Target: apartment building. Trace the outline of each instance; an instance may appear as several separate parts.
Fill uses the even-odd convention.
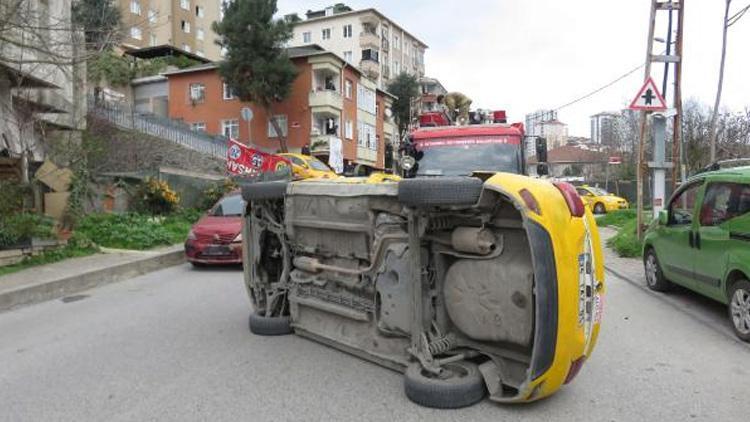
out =
[[[616,112],[602,112],[594,115],[590,116],[591,134],[591,142],[594,144],[607,145],[611,146],[616,143],[618,119],[621,119],[621,114]]]
[[[76,137],[85,126],[86,105],[85,98],[85,75],[83,34],[71,25],[71,0],[23,0],[12,8],[0,7],[0,12],[8,25],[0,25],[0,83],[0,180],[7,179],[19,182],[29,182],[33,173],[47,157],[51,140],[64,137]]]
[[[300,71],[288,99],[272,106],[271,112],[279,124],[290,151],[299,152],[305,144],[310,147],[312,154],[327,160],[331,138],[336,137],[342,140],[344,160],[352,165],[359,165],[374,169],[383,169],[385,162],[385,146],[397,140],[397,130],[389,112],[395,97],[378,88],[376,82],[368,79],[359,69],[349,65],[340,57],[317,46],[289,48],[288,55]],[[251,103],[240,102],[221,78],[216,64],[211,63],[165,73],[169,86],[169,117],[189,123],[193,129],[232,138],[269,152],[277,151],[280,144],[275,130],[269,121],[269,116],[263,108]],[[254,113],[250,122],[242,120],[241,109],[248,106]]]
[[[217,36],[211,29],[211,24],[221,19],[221,0],[118,0],[121,11],[123,24],[126,29],[125,37],[123,41],[124,47],[137,48],[152,47],[164,45],[169,45],[201,57],[207,58],[213,61],[221,59],[221,48],[215,44]]]
[[[290,46],[300,46],[316,44],[344,58],[348,63],[358,67],[382,89],[388,86],[388,81],[402,72],[417,75],[420,79],[425,73],[424,55],[427,45],[393,21],[375,9],[354,10],[342,3],[320,10],[306,12],[306,19],[297,21],[290,15],[286,17],[290,22],[294,22],[294,31]]]
[[[435,111],[438,109],[438,98],[441,96],[445,96],[448,92],[438,79],[426,77],[423,77],[419,80],[421,96],[421,113]]]

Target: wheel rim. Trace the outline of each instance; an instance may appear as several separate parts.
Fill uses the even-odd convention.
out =
[[[646,278],[647,282],[649,286],[654,286],[657,280],[658,266],[656,261],[656,257],[650,252],[647,258],[645,266]]]
[[[599,214],[603,213],[604,209],[604,208],[602,204],[597,204],[595,207],[595,211],[598,215]]]
[[[732,298],[730,306],[730,310],[732,321],[737,331],[744,335],[750,334],[750,293],[741,288],[736,290]]]

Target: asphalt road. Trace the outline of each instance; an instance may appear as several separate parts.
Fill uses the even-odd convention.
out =
[[[401,375],[305,339],[292,336],[272,338],[254,337],[247,329],[248,302],[238,270],[193,270],[187,264],[87,292],[83,296],[71,297],[0,314],[0,421],[108,421],[133,420],[276,421],[361,420],[404,421],[418,420],[493,421],[540,420],[631,421],[675,421],[692,420],[747,421],[750,414],[750,347],[733,339],[725,328],[711,322],[721,308],[700,300],[685,308],[678,299],[664,298],[610,275],[603,329],[597,350],[574,382],[549,399],[531,405],[503,406],[486,401],[467,409],[442,411],[418,407],[404,398]]]

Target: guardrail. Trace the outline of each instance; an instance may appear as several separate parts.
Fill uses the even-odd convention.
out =
[[[121,128],[137,131],[144,134],[176,143],[186,148],[222,159],[226,158],[227,150],[227,138],[194,131],[185,123],[147,113],[138,112],[128,105],[104,100],[95,101],[94,97],[88,97],[88,112],[104,119]]]

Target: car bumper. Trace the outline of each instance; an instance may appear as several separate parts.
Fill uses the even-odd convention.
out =
[[[243,250],[241,243],[236,243],[221,245],[205,244],[189,241],[185,243],[185,255],[188,262],[210,265],[242,264]],[[216,255],[207,253],[208,247],[217,246],[226,250],[226,253]]]

